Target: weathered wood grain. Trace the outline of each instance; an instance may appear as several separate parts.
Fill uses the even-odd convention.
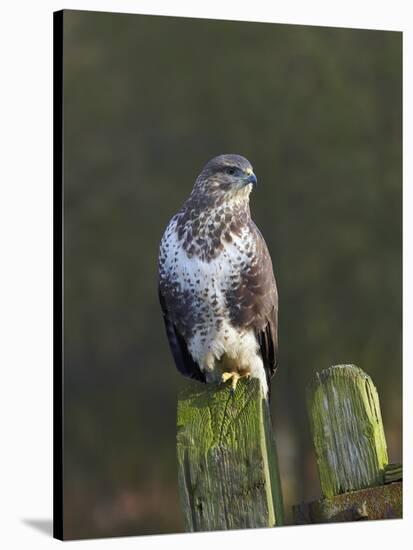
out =
[[[303,503],[293,507],[293,516],[295,524],[325,523],[349,521],[402,518],[402,482],[397,482],[384,485],[350,492],[308,503]]]
[[[370,377],[360,369],[352,365],[339,365],[328,368],[317,375],[308,392],[308,408],[320,479],[322,493],[324,497],[332,497],[338,494],[380,485],[384,482],[384,468],[388,461],[386,445],[377,391]]]
[[[403,473],[402,464],[400,463],[393,463],[391,464],[387,464],[384,469],[384,483],[392,483],[398,481],[402,481],[403,477]]]
[[[283,507],[275,444],[272,433],[269,411],[258,381],[241,379],[238,383],[234,397],[230,392],[228,385],[202,385],[193,383],[181,396],[178,403],[177,442],[179,484],[186,531],[196,531],[264,527],[283,524]]]

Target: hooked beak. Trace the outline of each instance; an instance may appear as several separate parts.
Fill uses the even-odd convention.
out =
[[[246,181],[246,184],[251,184],[254,186],[258,185],[257,184],[257,180],[256,176],[252,171],[247,177],[245,181]]]

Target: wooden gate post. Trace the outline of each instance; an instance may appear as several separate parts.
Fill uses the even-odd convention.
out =
[[[177,435],[178,475],[182,508],[187,531],[199,531],[264,527],[270,527],[283,524],[283,508],[276,449],[271,427],[271,421],[267,403],[263,398],[259,381],[241,379],[237,385],[235,396],[231,394],[229,385],[202,385],[193,383],[188,391],[182,394],[178,402]]]
[[[361,519],[380,519],[392,517],[401,517],[402,512],[401,491],[401,465],[388,465],[387,450],[377,391],[370,377],[360,369],[352,365],[337,365],[318,373],[308,392],[308,411],[320,478],[321,490],[324,498],[318,501],[293,507],[295,523],[312,523]]]

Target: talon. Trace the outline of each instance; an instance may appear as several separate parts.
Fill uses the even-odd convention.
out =
[[[222,374],[221,381],[224,383],[228,380],[232,378],[233,374],[232,372],[225,372]]]
[[[245,378],[249,379],[250,377],[250,373],[248,372],[241,374],[238,372],[235,371],[231,372],[226,372],[222,373],[221,380],[222,384],[228,381],[229,380],[231,380],[230,392],[233,397],[235,394],[237,383],[240,378]]]
[[[235,394],[236,387],[238,379],[240,378],[240,375],[236,372],[224,372],[222,375],[221,380],[223,384],[229,380],[231,380],[230,392],[232,396]]]
[[[231,394],[234,395],[235,393],[236,387],[238,380],[240,377],[238,373],[233,373],[232,379],[231,382]]]

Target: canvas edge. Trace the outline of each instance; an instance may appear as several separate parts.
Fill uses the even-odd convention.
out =
[[[63,418],[63,320],[62,316],[63,306],[63,260],[62,256],[63,246],[62,214],[63,182],[63,10],[53,12],[53,537],[63,541]]]

